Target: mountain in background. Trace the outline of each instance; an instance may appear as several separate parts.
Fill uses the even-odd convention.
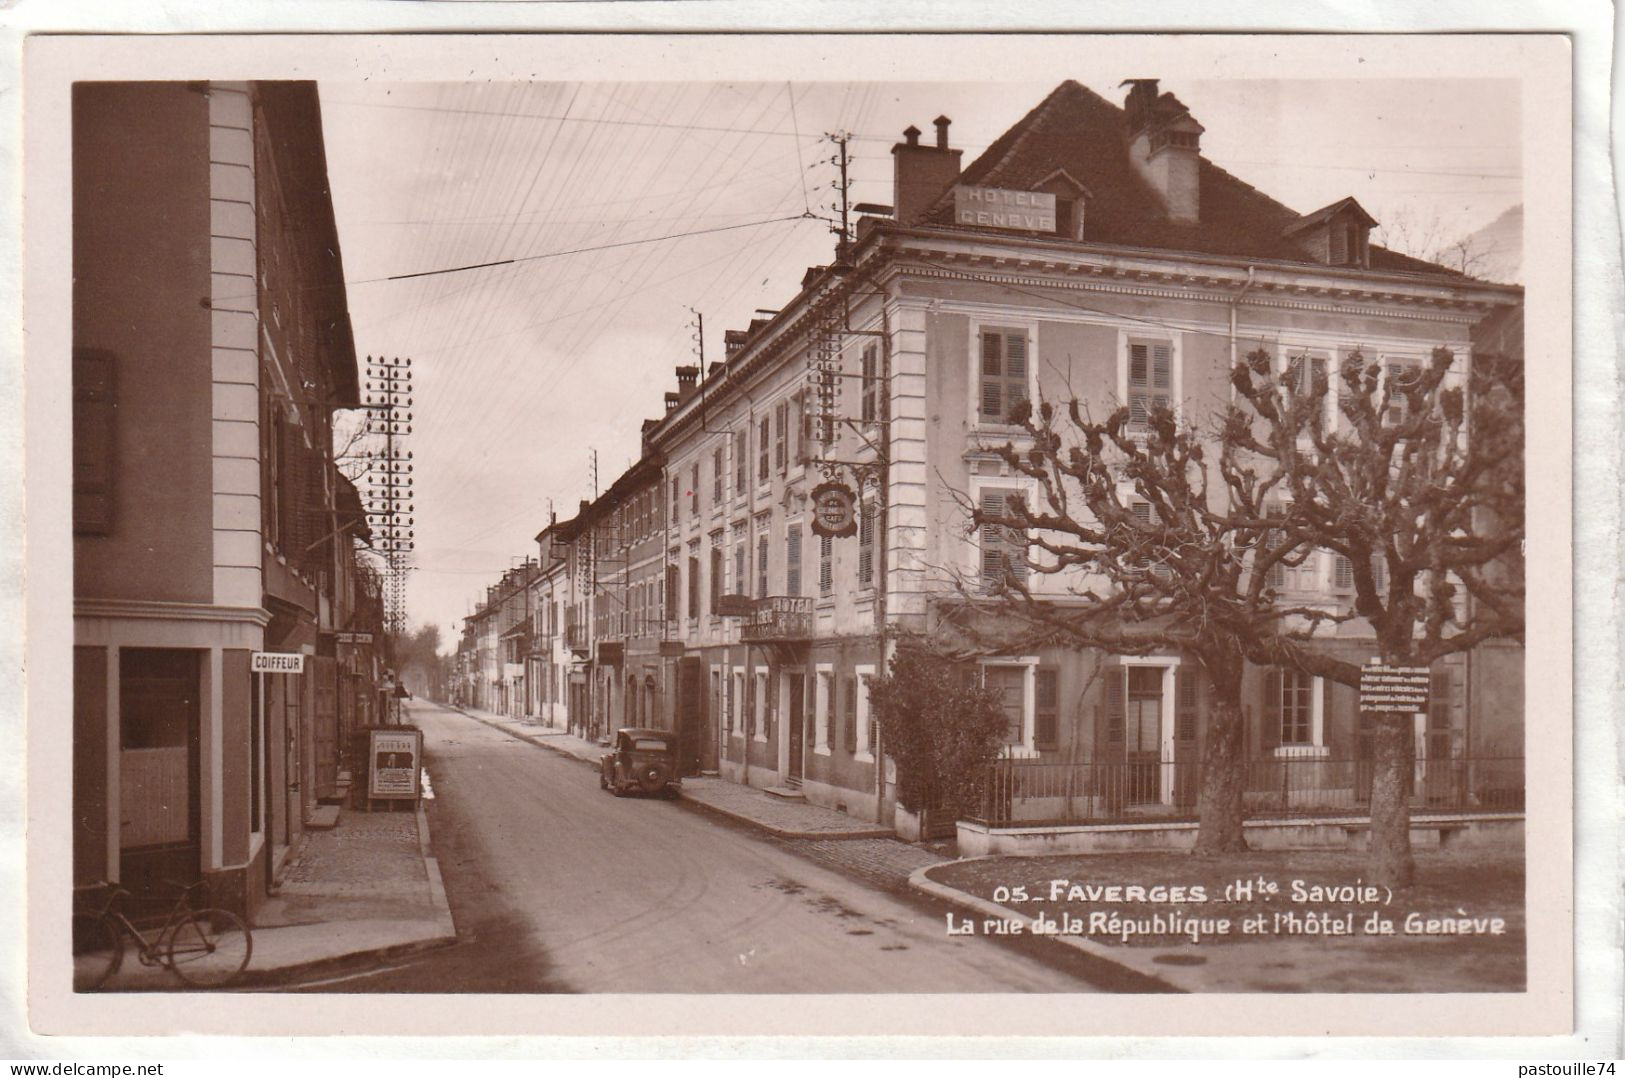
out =
[[[1459,243],[1458,248],[1467,263],[1466,270],[1472,277],[1502,283],[1523,283],[1522,250],[1523,208],[1521,204],[1511,207],[1490,223],[1464,237]]]

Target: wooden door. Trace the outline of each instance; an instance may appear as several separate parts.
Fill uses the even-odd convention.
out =
[[[704,689],[704,667],[699,657],[685,657],[678,662],[677,730],[679,735],[680,773],[686,775],[696,774],[701,770],[717,770],[716,738],[708,735],[708,720]]]
[[[1160,801],[1160,788],[1162,753],[1162,693],[1163,669],[1158,667],[1129,667],[1125,721],[1126,799],[1129,804],[1154,803]]]
[[[789,693],[788,740],[789,762],[787,776],[791,781],[800,782],[804,774],[805,704],[805,674],[792,672],[788,677]]]

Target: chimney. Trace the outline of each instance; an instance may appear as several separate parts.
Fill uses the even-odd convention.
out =
[[[665,411],[668,415],[675,410],[680,401],[680,395],[676,392],[669,391],[664,394]]]
[[[680,399],[688,397],[696,387],[700,370],[699,366],[686,365],[675,368],[678,385],[678,394]]]
[[[747,335],[745,331],[739,330],[726,330],[724,334],[724,343],[725,359],[731,359],[744,345]]]
[[[912,125],[904,131],[905,142],[893,145],[894,167],[894,193],[895,221],[905,225],[917,223],[928,209],[959,176],[962,151],[948,148],[948,129],[951,122],[946,116],[939,116],[936,121],[937,141],[935,146],[924,146],[919,143],[920,130]]]
[[[1130,86],[1124,107],[1130,159],[1137,172],[1155,191],[1170,221],[1183,224],[1193,224],[1199,221],[1200,136],[1204,129],[1172,93],[1158,94],[1158,79],[1130,79],[1123,84]]]

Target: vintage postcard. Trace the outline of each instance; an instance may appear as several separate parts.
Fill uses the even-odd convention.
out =
[[[1561,36],[603,35],[32,37],[25,60],[29,779],[28,848],[29,1023],[39,1033],[1346,1035],[1562,1034],[1573,1028],[1570,49]]]

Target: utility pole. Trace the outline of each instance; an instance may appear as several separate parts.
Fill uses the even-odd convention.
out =
[[[590,460],[591,480],[594,500],[596,501],[599,495],[598,455],[595,448],[590,448]]]
[[[826,133],[826,138],[835,144],[837,151],[828,161],[839,169],[839,178],[831,182],[831,186],[840,194],[839,202],[830,204],[831,210],[839,213],[840,221],[838,228],[832,225],[830,230],[838,236],[837,261],[845,261],[847,248],[852,239],[849,224],[850,205],[849,194],[850,189],[848,144],[852,136],[850,132],[838,131]]]
[[[362,407],[367,413],[367,433],[384,437],[384,450],[366,453],[368,497],[367,514],[377,549],[382,552],[386,562],[385,597],[385,628],[393,633],[403,633],[406,628],[405,589],[414,543],[412,452],[401,448],[406,436],[412,433],[411,358],[367,357],[368,391]]]

